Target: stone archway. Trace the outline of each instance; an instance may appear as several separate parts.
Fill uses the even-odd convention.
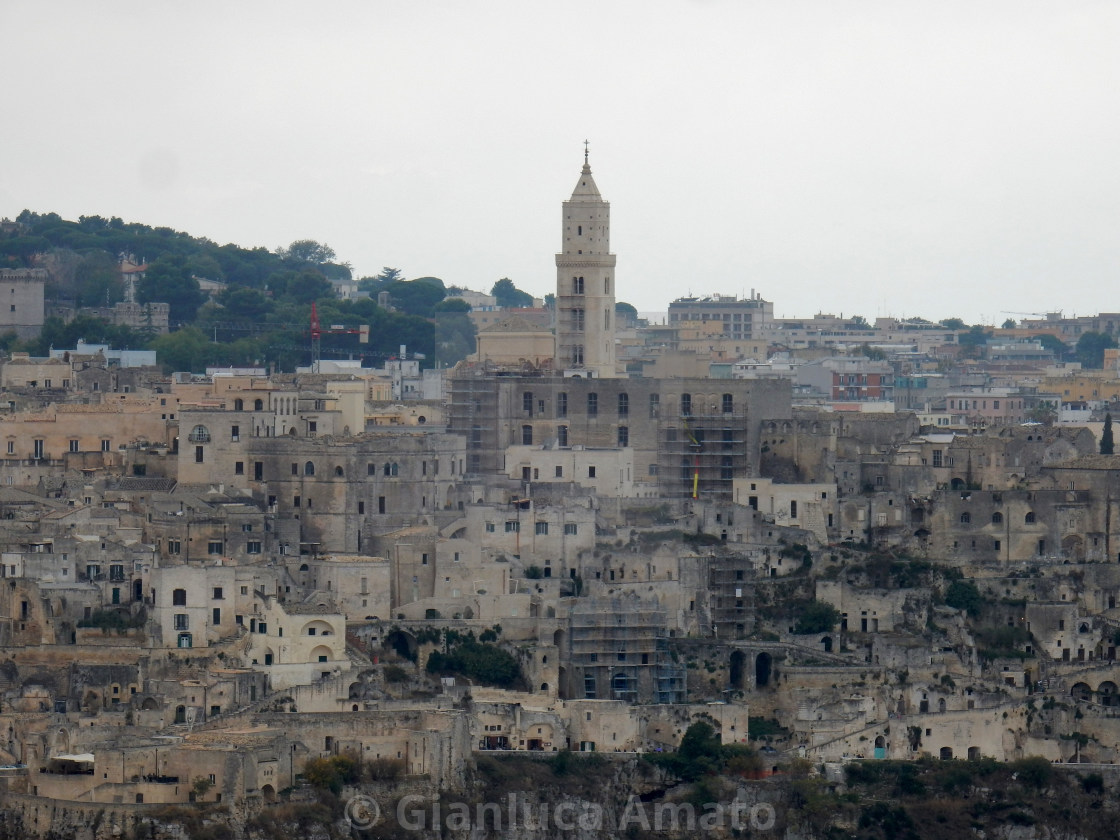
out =
[[[766,652],[762,652],[756,657],[755,664],[755,684],[756,688],[762,688],[768,685],[772,676],[773,664],[772,656]]]
[[[730,688],[740,690],[744,689],[746,656],[744,652],[740,650],[736,650],[730,655],[729,672],[729,682]]]

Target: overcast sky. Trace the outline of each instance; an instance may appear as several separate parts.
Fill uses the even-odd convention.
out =
[[[823,312],[1002,322],[1008,310],[1078,314],[1120,310],[1120,3],[1073,0],[822,2],[722,0],[407,2],[71,2],[0,0],[5,76],[0,144],[0,217],[28,209],[70,217],[97,214],[174,228],[224,243],[273,248],[307,237],[327,243],[363,277],[388,266],[485,291],[501,276],[539,296],[554,289],[561,206],[576,184],[587,138],[596,182],[611,205],[618,298],[649,312],[686,293],[762,294],[786,318]]]

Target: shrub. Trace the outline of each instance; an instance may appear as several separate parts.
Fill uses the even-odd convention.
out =
[[[839,612],[830,604],[815,599],[802,611],[795,628],[795,632],[802,634],[810,634],[833,631],[840,617]]]
[[[403,683],[408,681],[409,677],[408,673],[403,667],[392,664],[384,665],[383,671],[383,675],[386,682],[395,683]]]
[[[956,580],[951,583],[946,591],[945,598],[946,605],[958,609],[963,609],[972,617],[979,617],[983,604],[983,599],[977,587],[972,581]]]

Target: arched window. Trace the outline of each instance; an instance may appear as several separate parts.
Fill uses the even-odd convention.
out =
[[[971,522],[971,518],[970,513],[966,512],[960,515],[960,524],[968,524]]]
[[[1032,524],[1036,522],[1036,517],[1034,512],[1028,512],[1025,516],[1025,520],[1024,520],[1026,524]]]
[[[1003,518],[1002,513],[996,512],[992,514],[991,520],[992,524],[1000,524],[1003,522]]]
[[[341,477],[345,474],[342,466],[336,466],[334,471],[335,477]]]
[[[211,441],[211,436],[206,426],[200,424],[195,426],[191,431],[188,437],[192,443],[207,443]]]
[[[263,410],[263,400],[258,398],[254,402],[254,410],[259,411]]]
[[[234,411],[244,411],[244,401],[240,398],[234,399]]]
[[[313,461],[307,461],[304,466],[304,476],[315,476],[315,467]]]
[[[683,416],[691,416],[692,400],[691,395],[687,393],[683,393],[680,397],[680,414]]]

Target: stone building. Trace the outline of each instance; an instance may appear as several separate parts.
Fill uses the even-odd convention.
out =
[[[593,178],[585,150],[585,163],[571,198],[562,205],[562,251],[555,257],[557,272],[556,299],[556,342],[554,368],[573,376],[597,378],[617,377],[615,338],[615,255],[610,253],[610,205],[601,196]]]
[[[44,293],[46,283],[50,275],[45,269],[34,268],[30,269],[0,269],[0,295],[4,300],[4,304],[0,306],[0,333],[14,332],[20,339],[34,339],[40,334],[45,318]]]
[[[632,448],[633,452],[633,478],[636,495],[648,495],[638,488],[643,484],[668,497],[731,497],[734,476],[753,474],[758,462],[759,427],[763,419],[790,417],[790,385],[784,380],[641,379],[596,381],[583,378],[500,376],[478,367],[460,366],[450,383],[449,431],[466,437],[467,474],[486,475],[505,473],[505,449],[511,445],[530,445],[560,450],[582,446],[586,449]]]

